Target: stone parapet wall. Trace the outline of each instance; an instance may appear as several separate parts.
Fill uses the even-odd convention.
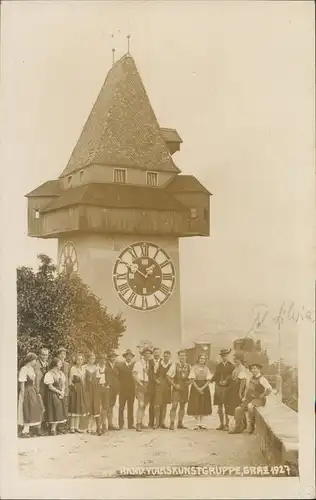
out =
[[[298,429],[298,414],[281,402],[275,394],[268,397],[267,405],[264,407],[256,408],[256,434],[259,442],[260,448],[268,463],[272,465],[289,465],[292,475],[298,475],[298,450],[299,446]]]

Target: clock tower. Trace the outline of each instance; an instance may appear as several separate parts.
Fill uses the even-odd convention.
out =
[[[108,74],[66,167],[58,179],[46,182],[27,195],[28,201],[28,235],[32,237],[58,239],[58,266],[60,272],[78,272],[82,279],[114,315],[120,311],[125,318],[127,329],[121,341],[121,348],[129,347],[133,349],[142,341],[149,341],[163,349],[170,348],[174,353],[181,345],[181,315],[180,290],[179,238],[209,235],[210,217],[210,193],[194,176],[181,174],[172,157],[179,150],[182,140],[176,130],[159,126],[133,58],[128,53],[114,64]]]

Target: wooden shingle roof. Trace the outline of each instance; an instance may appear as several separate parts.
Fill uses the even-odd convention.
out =
[[[212,194],[193,176],[191,175],[178,175],[173,177],[166,187],[167,190],[172,193],[187,192],[204,192],[210,195]]]
[[[64,191],[58,198],[53,200],[43,211],[44,213],[54,211],[64,207],[79,205],[89,205],[109,208],[113,207],[122,208],[131,208],[149,210],[161,210],[186,211],[187,207],[174,198],[171,194],[160,188],[138,186],[125,184],[101,183],[93,183],[82,186],[71,188]]]
[[[116,165],[124,167],[135,167],[150,170],[172,172],[179,173],[180,169],[175,165],[167,146],[134,61],[130,55],[126,55],[112,66],[79,138],[68,163],[60,177],[65,176],[89,164]]]
[[[49,180],[38,187],[26,195],[24,196],[29,197],[46,197],[59,196],[61,192],[60,184],[58,180]]]

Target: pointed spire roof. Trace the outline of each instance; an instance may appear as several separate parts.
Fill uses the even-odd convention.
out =
[[[68,175],[92,163],[110,166],[133,167],[149,170],[179,173],[180,169],[175,165],[167,146],[133,58],[128,53],[114,64],[110,70],[70,158],[67,166],[60,177]]]

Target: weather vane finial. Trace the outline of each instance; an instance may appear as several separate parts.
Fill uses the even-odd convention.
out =
[[[128,50],[127,53],[130,54],[130,43],[131,35],[129,35],[131,34],[127,35],[128,46]]]

